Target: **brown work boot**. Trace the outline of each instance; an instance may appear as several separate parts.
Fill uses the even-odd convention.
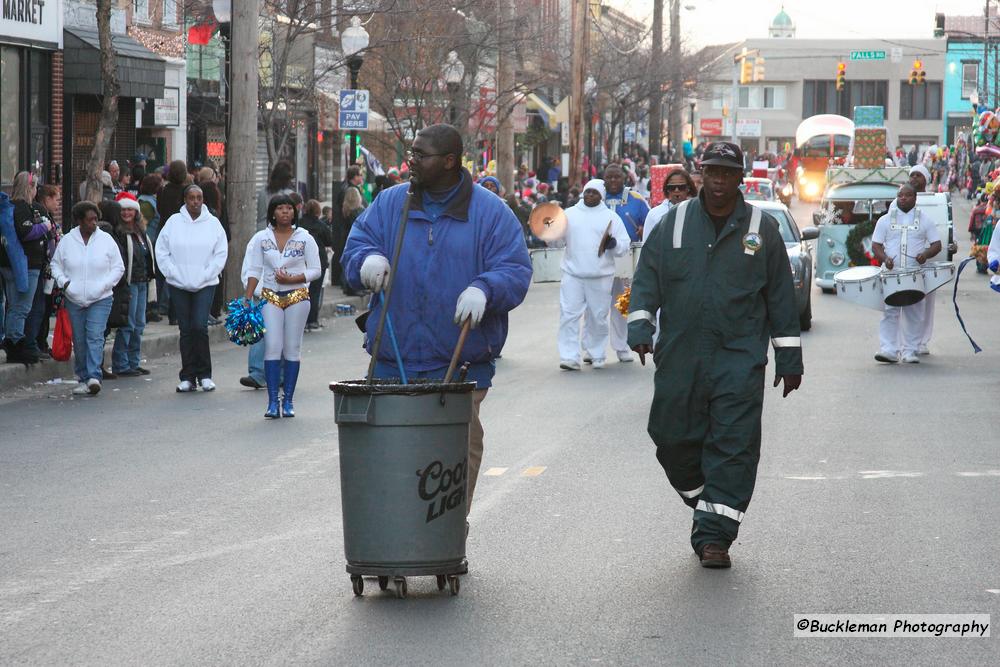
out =
[[[700,559],[702,567],[719,569],[731,567],[731,560],[728,551],[728,547],[715,544],[708,544],[703,547],[700,555]]]

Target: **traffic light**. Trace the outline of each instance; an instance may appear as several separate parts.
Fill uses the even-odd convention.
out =
[[[764,81],[765,77],[765,58],[762,56],[758,56],[754,58],[753,75],[753,81],[755,82]]]
[[[751,83],[753,80],[753,63],[745,54],[740,60],[740,74],[739,78],[740,84],[745,85]]]
[[[910,74],[909,81],[910,85],[917,85],[923,83],[922,74],[924,75],[922,61],[916,59],[913,63],[913,67]]]
[[[846,81],[846,62],[839,62],[837,66],[836,83],[836,89],[838,92],[843,91]]]
[[[922,61],[918,60],[914,62],[917,73],[917,84],[924,84],[925,82],[926,73],[923,67]]]

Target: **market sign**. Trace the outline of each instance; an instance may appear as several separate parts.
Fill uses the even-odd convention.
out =
[[[702,136],[721,136],[723,133],[723,119],[719,118],[702,118],[699,122],[699,134]]]
[[[737,119],[736,124],[736,130],[735,135],[738,137],[760,137],[762,134],[762,121],[759,119]]]
[[[63,43],[62,39],[63,21],[62,3],[51,0],[0,0],[0,37],[12,38],[15,42],[26,43],[41,43],[61,48]]]
[[[153,110],[154,116],[153,126],[178,126],[180,117],[179,111],[179,88],[173,87],[166,87],[164,90],[164,98],[154,100]]]
[[[850,58],[852,61],[865,60],[885,60],[886,56],[886,52],[882,50],[876,50],[868,51],[857,50],[851,51]]]

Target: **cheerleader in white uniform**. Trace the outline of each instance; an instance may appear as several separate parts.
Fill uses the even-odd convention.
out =
[[[265,357],[264,368],[268,394],[268,406],[264,418],[294,417],[293,397],[299,372],[303,334],[310,307],[308,285],[321,274],[318,246],[307,231],[296,226],[298,212],[290,196],[278,194],[270,199],[267,212],[268,227],[254,235],[248,246],[249,258],[246,276],[246,299],[251,302],[260,283],[260,294],[265,300],[263,308]],[[279,384],[283,387],[282,401],[279,407]]]

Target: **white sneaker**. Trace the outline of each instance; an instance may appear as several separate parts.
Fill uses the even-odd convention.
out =
[[[595,369],[600,369],[604,368],[606,363],[605,359],[594,359],[592,362],[592,367]]]
[[[634,358],[630,351],[617,351],[617,357],[620,363],[628,363],[633,362]]]
[[[927,346],[923,345],[922,345],[918,348],[917,355],[922,356],[929,356],[930,352]]]
[[[88,392],[92,395],[98,394],[101,390],[101,383],[97,378],[92,378],[87,381],[86,386]]]
[[[583,354],[583,362],[587,364],[592,364],[593,360],[589,353],[585,352]]]
[[[579,362],[572,360],[564,360],[566,359],[560,361],[559,367],[564,370],[574,371],[578,371],[582,368]]]
[[[917,354],[912,353],[908,353],[902,357],[901,361],[904,363],[910,363],[914,364],[919,363],[919,359]]]
[[[88,386],[84,383],[80,382],[71,392],[75,395],[90,395],[90,391]]]
[[[183,380],[177,385],[176,390],[177,393],[186,393],[196,391],[196,389],[192,382],[187,380]]]
[[[205,378],[200,380],[200,385],[202,390],[206,392],[215,391],[216,387],[215,383],[213,382],[211,378]]]
[[[892,354],[880,351],[874,356],[875,360],[880,362],[887,363],[897,363],[899,359],[897,354]]]

